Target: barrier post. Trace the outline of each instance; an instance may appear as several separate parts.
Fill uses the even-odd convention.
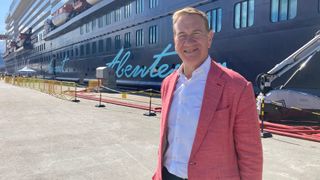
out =
[[[147,91],[146,89],[146,92],[149,91],[149,108],[148,112],[147,112],[142,115],[147,116],[156,116],[156,113],[152,112],[151,111],[152,94],[152,89],[148,89]]]
[[[77,84],[75,83],[74,82],[75,86],[74,95],[74,100],[73,98],[72,102],[79,102],[81,101],[77,99]]]
[[[101,107],[105,107],[105,105],[103,104],[101,104],[102,95],[101,92],[100,87],[101,89],[101,80],[102,79],[98,78],[98,91],[100,95],[99,96],[99,104],[94,106],[100,108]]]
[[[265,106],[264,101],[265,96],[263,93],[262,96],[260,107],[260,112],[261,128],[261,137],[264,138],[268,138],[272,137],[272,134],[269,132],[264,131],[264,104]]]

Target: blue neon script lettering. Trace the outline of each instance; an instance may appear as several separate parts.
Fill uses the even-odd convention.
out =
[[[117,54],[111,62],[106,64],[109,67],[115,69],[117,78],[122,78],[120,77],[125,76],[128,78],[134,78],[139,76],[142,78],[146,77],[148,75],[153,78],[158,77],[163,78],[167,76],[173,72],[175,70],[179,68],[180,64],[177,64],[174,68],[170,68],[169,64],[163,64],[159,66],[160,60],[164,57],[175,55],[178,54],[174,51],[168,52],[169,50],[172,46],[171,42],[160,54],[157,54],[153,56],[154,62],[149,67],[137,65],[135,67],[129,64],[125,66],[127,62],[131,55],[131,51],[127,51],[122,57],[122,55],[124,51],[123,47]]]
[[[49,73],[53,73],[54,69],[55,69],[55,72],[64,72],[65,70],[65,64],[68,63],[66,62],[70,60],[69,57],[65,57],[62,62],[60,66],[57,66],[57,64],[55,68],[54,66],[53,60],[54,61],[52,58],[49,64]]]

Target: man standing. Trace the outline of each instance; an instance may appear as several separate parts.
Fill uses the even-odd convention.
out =
[[[258,118],[252,85],[237,73],[221,66],[212,60],[208,53],[213,37],[213,32],[209,30],[206,14],[194,8],[187,7],[174,13],[173,18],[173,26],[175,49],[183,63],[178,70],[170,75],[163,81],[161,90],[162,100],[162,111],[157,169],[153,180],[179,180],[183,179],[196,180],[262,180],[262,149],[259,130]]]

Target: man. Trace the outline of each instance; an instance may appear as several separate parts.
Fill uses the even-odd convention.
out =
[[[209,30],[206,14],[194,8],[185,8],[174,13],[173,18],[173,25],[175,49],[183,63],[177,71],[173,73],[164,80],[161,88],[162,102],[162,111],[157,169],[153,180],[179,180],[183,179],[196,180],[262,180],[262,149],[260,137],[258,119],[252,85],[237,73],[221,66],[212,60],[208,53],[213,37],[213,32]]]

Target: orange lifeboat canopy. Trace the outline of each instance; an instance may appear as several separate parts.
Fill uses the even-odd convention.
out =
[[[89,5],[86,0],[75,0],[74,3],[73,8],[74,6],[74,11],[77,13],[79,13],[83,11],[89,7]]]
[[[91,5],[93,5],[101,1],[102,0],[85,0]]]
[[[58,26],[64,23],[68,20],[70,13],[72,13],[73,9],[73,8],[72,4],[66,4],[64,5],[51,15],[53,16],[52,19],[52,23],[56,26]]]

